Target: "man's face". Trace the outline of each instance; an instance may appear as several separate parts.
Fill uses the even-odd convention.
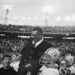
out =
[[[41,33],[36,30],[34,31],[32,31],[31,36],[34,41],[37,42],[41,39],[42,39],[42,37]]]
[[[61,68],[62,67],[66,67],[66,61],[64,60],[63,59],[60,63]]]
[[[70,55],[68,55],[65,57],[67,64],[68,66],[69,64],[69,66],[73,64],[74,62],[74,57]]]
[[[5,57],[2,61],[3,66],[5,66],[6,67],[10,65],[11,58],[7,57]]]

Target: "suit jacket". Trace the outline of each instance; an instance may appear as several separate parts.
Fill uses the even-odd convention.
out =
[[[35,71],[41,67],[40,65],[39,67],[39,60],[41,56],[42,54],[43,56],[43,53],[49,48],[53,46],[47,42],[48,41],[42,40],[44,41],[35,48],[33,47],[32,42],[28,42],[30,43],[24,48],[23,47],[22,54],[21,61],[19,65],[19,68],[23,67],[22,68],[26,65],[26,64],[31,63],[32,67],[31,69],[30,67],[30,70],[35,72]]]
[[[25,61],[23,62],[30,60],[30,59],[39,60],[39,59],[44,52],[49,48],[53,46],[47,42],[48,41],[42,40],[44,41],[35,48],[33,47],[32,42],[28,42],[30,43],[24,48],[23,47],[22,53],[21,62],[22,62]]]

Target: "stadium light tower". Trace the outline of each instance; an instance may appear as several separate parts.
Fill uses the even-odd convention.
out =
[[[52,5],[46,5],[48,6],[44,6],[42,7],[42,11],[44,14],[44,25],[46,26],[50,25],[48,23],[50,16],[49,18],[50,14],[52,14],[54,10]]]
[[[7,25],[8,23],[9,18],[8,20],[9,11],[11,11],[12,7],[12,5],[4,5],[3,8],[4,12],[5,10],[4,21],[4,25]]]

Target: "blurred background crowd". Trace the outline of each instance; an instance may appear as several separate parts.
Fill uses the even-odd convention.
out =
[[[16,65],[18,65],[20,60],[21,56],[21,50],[24,49],[22,48],[26,46],[31,33],[31,30],[35,27],[31,26],[33,27],[27,26],[23,27],[17,26],[17,29],[16,26],[12,25],[4,26],[0,25],[0,28],[3,30],[0,30],[0,64],[2,60],[3,55],[4,56],[5,55],[9,55],[13,58],[12,59],[11,65],[16,67],[15,68],[15,69],[17,72],[18,66],[15,66]],[[54,27],[54,31],[52,30],[51,32],[51,27],[41,27],[43,30],[44,34],[44,38],[51,44],[52,44],[53,47],[59,48],[59,50],[61,54],[60,60],[61,64],[63,62],[65,62],[63,58],[65,58],[66,55],[70,54],[74,56],[75,58],[75,39],[71,39],[74,38],[74,34],[75,35],[73,30],[67,31],[69,30],[63,30],[63,26],[61,30],[62,30],[61,32],[59,27],[58,26],[58,30],[56,26],[56,30]],[[62,39],[65,37],[66,37],[66,39]],[[69,28],[64,28],[67,29]],[[69,39],[67,38],[70,37]],[[16,63],[17,61],[18,63]],[[13,64],[15,63],[15,65]],[[11,28],[13,29],[10,29]]]

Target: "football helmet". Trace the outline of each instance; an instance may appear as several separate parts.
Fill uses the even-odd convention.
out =
[[[45,52],[41,57],[39,61],[40,64],[44,64],[56,62],[59,58],[60,57],[60,53],[59,48],[48,48]]]

